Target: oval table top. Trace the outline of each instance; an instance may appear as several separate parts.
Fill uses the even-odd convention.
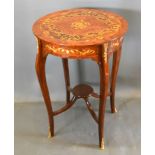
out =
[[[69,46],[85,46],[102,44],[113,40],[119,38],[124,35],[127,31],[128,26],[127,22],[124,18],[119,15],[112,12],[99,9],[81,8],[79,9],[73,9],[60,11],[49,14],[41,18],[34,23],[33,28],[33,32],[36,37],[46,42],[51,43],[56,45]]]

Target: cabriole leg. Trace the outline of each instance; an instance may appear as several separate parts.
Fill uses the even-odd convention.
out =
[[[47,55],[45,56],[44,56],[42,48],[42,44],[41,41],[38,40],[38,52],[36,58],[36,65],[35,63],[36,71],[37,75],[41,89],[45,104],[47,109],[49,122],[49,132],[48,137],[53,137],[54,135],[54,124],[53,111],[52,109],[50,97],[47,85],[45,73],[45,64]]]
[[[111,93],[110,100],[111,108],[111,112],[113,113],[117,112],[115,105],[115,92],[116,82],[117,76],[119,65],[121,53],[121,47],[119,47],[113,54],[113,62],[112,66],[111,81],[110,91]]]
[[[99,63],[100,79],[100,95],[99,112],[99,127],[98,125],[99,133],[99,145],[101,149],[104,149],[104,119],[106,103],[106,99],[108,90],[108,86],[109,72],[108,62],[107,55],[107,47],[102,47],[101,45],[99,52]]]
[[[69,103],[70,99],[70,83],[69,70],[68,63],[68,59],[64,58],[62,60],[64,72],[65,83],[66,87],[66,103]]]

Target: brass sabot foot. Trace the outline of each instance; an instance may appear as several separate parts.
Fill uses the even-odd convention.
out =
[[[103,150],[104,150],[104,140],[102,138],[100,149]]]
[[[52,135],[49,127],[48,134],[48,138],[52,138]]]
[[[117,110],[116,107],[114,112],[117,113]]]

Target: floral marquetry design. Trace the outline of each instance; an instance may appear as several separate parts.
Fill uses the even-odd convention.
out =
[[[40,39],[44,39],[43,40],[54,44],[68,46],[77,46],[92,45],[101,44],[120,37],[127,31],[127,22],[120,16],[116,14],[110,12],[97,9],[74,9],[72,10],[58,11],[58,12],[50,14],[41,18],[33,25],[33,30],[34,34]]]
[[[80,58],[78,59],[87,58],[91,58],[96,61],[98,61],[98,46],[92,46],[76,47],[64,47],[48,43],[44,42],[43,43],[43,51],[45,51],[45,56],[48,53],[64,58]],[[123,38],[121,36],[121,38],[111,41],[113,42],[105,43],[103,44],[104,50],[103,54],[102,52],[102,57],[104,58],[105,62],[107,62],[107,58],[115,51],[121,46]]]
[[[88,22],[83,21],[85,20],[81,20],[79,21],[73,22],[71,25],[72,28],[77,29],[82,29],[87,28],[88,24],[89,25],[91,24]]]
[[[55,45],[49,44],[45,44],[43,47],[44,51],[48,51],[47,52],[57,56],[58,56],[65,58],[65,57],[69,58],[67,57],[72,58],[83,58],[87,57],[90,58],[97,55],[97,47],[92,47],[76,48],[65,48],[59,47]]]

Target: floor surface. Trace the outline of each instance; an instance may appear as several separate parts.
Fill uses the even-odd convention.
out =
[[[71,109],[67,111],[62,114],[55,117],[55,136],[51,139],[47,139],[48,128],[47,115],[45,107],[43,102],[33,103],[15,103],[15,155],[98,155],[102,154],[107,155],[140,155],[140,143],[141,139],[140,126],[140,98],[138,97],[133,98],[127,97],[125,98],[117,98],[116,100],[117,110],[118,112],[114,114],[110,113],[109,99],[107,102],[105,118],[105,149],[101,151],[98,147],[98,130],[96,122],[92,119],[84,104],[83,100],[79,100]],[[97,114],[98,105],[98,101],[93,99],[92,104]],[[54,102],[54,109],[57,109],[64,104],[61,102]]]

